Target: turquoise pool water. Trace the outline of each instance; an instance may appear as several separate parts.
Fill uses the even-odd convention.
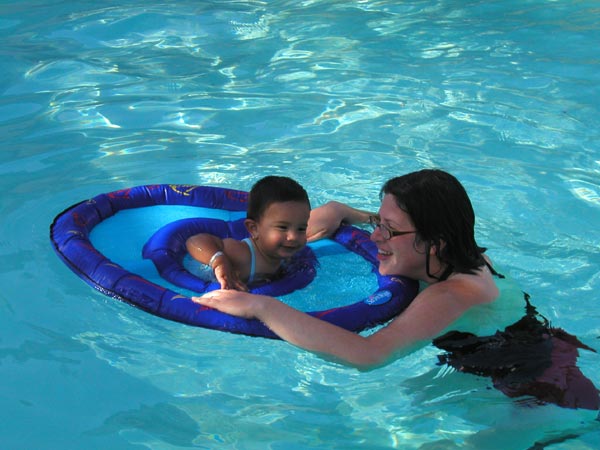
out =
[[[491,388],[488,379],[451,372],[435,364],[438,351],[429,346],[374,372],[359,373],[283,343],[184,326],[157,318],[101,295],[72,274],[53,252],[47,235],[50,222],[66,206],[101,193],[144,183],[189,183],[248,189],[261,175],[288,174],[305,185],[315,206],[335,198],[363,208],[377,209],[379,187],[388,177],[425,167],[440,167],[454,173],[467,187],[478,215],[477,238],[495,260],[530,293],[541,314],[599,350],[600,134],[600,8],[595,1],[309,1],[101,2],[27,2],[0,2],[0,129],[4,149],[0,153],[1,195],[0,400],[0,443],[10,449],[150,448],[307,449],[526,449],[595,449],[600,441],[598,414],[551,407],[524,407]],[[585,375],[600,386],[599,354],[583,351],[578,362]]]

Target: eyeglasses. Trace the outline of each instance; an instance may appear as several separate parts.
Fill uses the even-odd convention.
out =
[[[381,222],[380,218],[376,216],[369,216],[369,223],[374,231],[378,227],[384,240],[389,240],[393,237],[400,236],[417,232],[416,230],[412,231],[398,231],[394,230],[383,224]]]

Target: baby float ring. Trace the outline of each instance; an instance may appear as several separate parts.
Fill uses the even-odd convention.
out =
[[[187,296],[170,287],[149,280],[155,273],[135,273],[112,261],[95,247],[90,240],[90,233],[97,225],[122,211],[142,208],[146,211],[162,205],[198,207],[199,211],[206,208],[236,214],[239,218],[231,220],[191,217],[172,222],[156,230],[144,230],[153,234],[143,247],[144,257],[150,259],[163,278],[174,285],[202,293],[218,288],[218,284],[204,282],[186,270],[182,262],[185,255],[185,240],[191,235],[202,232],[240,239],[247,236],[241,216],[246,211],[248,192],[208,186],[174,185],[160,184],[140,186],[102,194],[69,207],[55,218],[50,227],[50,238],[56,252],[66,265],[91,286],[108,296],[128,303],[157,316],[195,326],[241,334],[271,338],[279,338],[260,321],[235,317],[195,303]],[[378,288],[370,295],[354,303],[325,310],[306,312],[311,315],[354,332],[358,332],[389,321],[408,306],[418,292],[418,283],[403,277],[391,277],[379,275],[376,246],[370,241],[368,233],[355,227],[343,226],[332,239],[371,263],[377,276]],[[255,287],[251,292],[277,296],[304,287],[314,279],[317,261],[313,251],[308,246],[293,257],[284,278]]]

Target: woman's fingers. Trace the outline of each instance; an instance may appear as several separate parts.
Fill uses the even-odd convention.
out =
[[[312,231],[308,233],[307,234],[307,241],[310,242],[325,238],[328,236],[327,230],[326,229],[322,229],[317,231]]]

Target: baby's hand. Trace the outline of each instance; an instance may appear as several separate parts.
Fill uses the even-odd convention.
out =
[[[247,291],[248,289],[245,283],[240,279],[238,271],[234,270],[233,266],[229,258],[226,255],[222,255],[217,258],[213,264],[213,269],[216,279],[220,283],[221,289],[232,289],[242,291]]]

